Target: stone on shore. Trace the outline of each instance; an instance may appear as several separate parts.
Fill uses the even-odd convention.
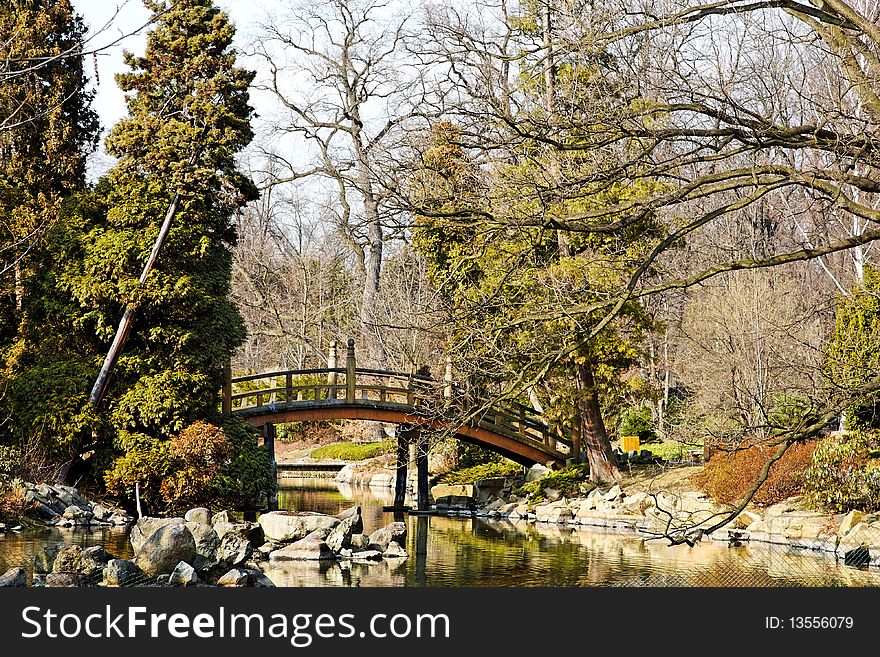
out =
[[[217,581],[217,586],[236,587],[242,587],[247,586],[249,575],[245,569],[239,568],[233,568],[220,577]]]
[[[45,587],[61,588],[69,588],[82,586],[83,576],[78,573],[62,573],[50,573],[45,575],[44,584]]]
[[[261,514],[259,518],[259,523],[267,539],[280,542],[288,542],[300,540],[317,529],[326,528],[331,529],[340,523],[339,519],[319,513],[307,512],[300,512],[296,513],[284,511],[277,511]]]
[[[27,583],[25,570],[20,567],[15,567],[8,570],[0,576],[0,588],[16,588],[25,587]]]
[[[52,572],[59,573],[76,573],[84,575],[92,575],[101,572],[106,564],[112,557],[98,546],[84,550],[80,545],[70,545],[62,548],[58,551],[53,564]]]
[[[196,547],[194,537],[184,524],[167,524],[154,532],[141,546],[134,561],[144,572],[147,576],[152,577],[170,573],[180,561],[192,562],[196,554]]]
[[[118,559],[111,559],[104,568],[102,578],[104,586],[126,586],[143,580],[145,576],[142,570],[133,561]]]
[[[370,543],[370,539],[368,535],[360,533],[353,533],[350,539],[350,547],[353,549],[367,549]]]
[[[356,518],[359,520],[354,524],[353,533],[360,533],[363,531],[362,514],[361,508],[358,504],[341,512],[335,516],[341,522],[351,518]]]
[[[345,548],[351,548],[352,535],[362,532],[363,525],[358,506],[358,513],[344,519],[330,531],[326,538],[326,542],[330,549],[337,552]]]
[[[373,532],[369,537],[369,549],[374,549],[384,553],[390,542],[395,541],[399,544],[405,544],[407,532],[406,524],[402,522],[394,522]]]
[[[186,522],[193,522],[211,526],[211,519],[212,517],[209,509],[202,507],[196,507],[198,508],[191,509],[185,513],[184,518]]]
[[[217,553],[217,549],[220,544],[220,540],[211,525],[193,521],[189,521],[185,525],[192,535],[195,541],[197,558],[191,563],[198,569],[216,562]]]
[[[862,521],[864,515],[861,511],[855,510],[851,510],[843,519],[840,525],[838,532],[841,537],[847,534],[857,525]]]
[[[407,558],[408,556],[407,552],[400,544],[395,541],[391,541],[388,546],[383,553],[383,556],[387,558]]]
[[[334,552],[330,549],[325,541],[308,538],[303,538],[269,554],[269,561],[314,561],[331,560],[336,558]]]
[[[191,586],[199,583],[199,578],[194,568],[189,564],[184,561],[180,561],[171,573],[168,582],[170,585],[183,586]]]
[[[159,529],[166,526],[175,524],[180,525],[185,523],[184,518],[163,518],[144,516],[137,521],[130,533],[129,539],[135,553],[139,552],[142,545],[148,539]]]
[[[236,566],[244,563],[252,556],[254,549],[252,543],[237,533],[233,532],[229,532],[224,535],[220,541],[215,553],[215,560],[226,567]]]
[[[34,572],[38,574],[46,574],[53,571],[55,560],[59,551],[65,546],[62,542],[54,546],[48,546],[44,547],[35,555],[34,562]]]

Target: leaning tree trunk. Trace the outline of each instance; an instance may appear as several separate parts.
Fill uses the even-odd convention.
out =
[[[583,445],[590,467],[590,478],[594,483],[615,481],[621,477],[617,460],[610,443],[602,415],[591,364],[575,364],[577,372],[577,386],[580,393],[580,398],[578,402]]]

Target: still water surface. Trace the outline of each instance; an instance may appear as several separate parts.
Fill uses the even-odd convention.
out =
[[[734,547],[707,541],[693,547],[668,545],[629,534],[488,519],[408,516],[407,559],[374,563],[300,562],[265,565],[266,573],[278,586],[566,586],[880,586],[880,569],[862,570],[840,565],[832,558],[778,548],[745,545]],[[324,480],[288,480],[283,480],[278,502],[282,509],[316,511],[334,514],[357,503],[362,507],[366,534],[394,520],[382,507],[392,502],[391,491],[348,486]],[[43,529],[0,537],[0,572],[18,564],[30,569],[34,555],[44,546],[61,542],[86,546],[99,544],[119,558],[132,557],[126,529],[115,528],[97,531]]]

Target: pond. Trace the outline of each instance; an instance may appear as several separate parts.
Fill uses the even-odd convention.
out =
[[[734,547],[706,540],[694,547],[684,545],[671,547],[660,541],[651,541],[635,535],[584,528],[498,520],[434,516],[406,516],[408,560],[386,560],[376,563],[299,562],[265,565],[266,574],[279,586],[307,587],[324,586],[480,586],[563,586],[880,586],[880,570],[851,568],[817,552],[792,551],[781,547],[739,545]],[[319,479],[284,479],[278,503],[282,509],[336,513],[357,503],[362,509],[366,534],[394,520],[393,514],[382,511],[392,500],[391,490],[349,486]],[[31,569],[34,556],[43,546],[60,543],[101,546],[119,558],[131,558],[126,528],[112,528],[94,531],[46,529],[7,534],[0,539],[0,572],[19,564]]]

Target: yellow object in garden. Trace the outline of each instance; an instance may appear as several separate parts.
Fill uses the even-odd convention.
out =
[[[621,450],[625,452],[636,451],[640,451],[640,441],[639,436],[635,435],[631,436],[622,436],[620,439],[620,446]]]

